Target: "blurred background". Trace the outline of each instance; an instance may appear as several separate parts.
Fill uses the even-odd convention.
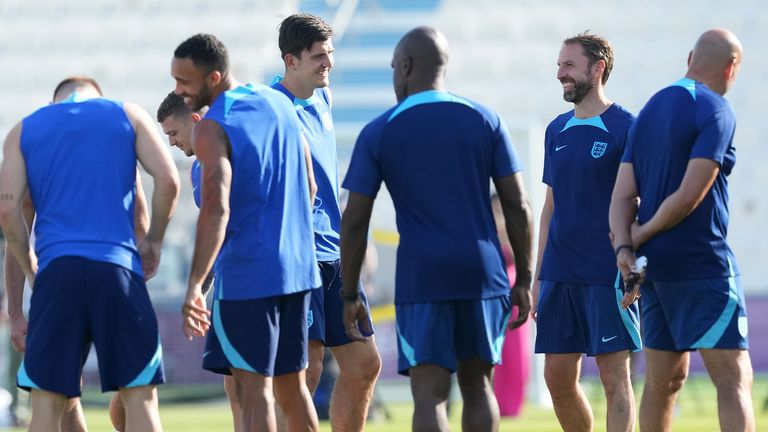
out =
[[[229,48],[232,73],[242,82],[267,83],[283,68],[277,44],[277,28],[282,19],[298,10],[319,15],[334,27],[335,65],[331,77],[340,169],[343,175],[360,128],[396,102],[391,86],[391,54],[402,34],[417,25],[433,25],[445,34],[452,48],[446,84],[449,90],[497,110],[505,120],[527,168],[526,179],[537,221],[545,190],[541,182],[544,128],[555,116],[573,107],[562,100],[561,86],[555,78],[557,57],[563,39],[589,29],[614,42],[615,64],[606,88],[607,96],[636,114],[654,92],[683,76],[690,47],[706,28],[727,27],[741,39],[745,53],[738,81],[727,96],[737,113],[737,167],[730,177],[731,215],[729,238],[741,268],[747,299],[753,363],[757,372],[768,372],[768,286],[759,271],[768,260],[766,243],[768,152],[761,148],[768,139],[763,117],[768,90],[762,82],[768,74],[768,58],[763,54],[768,40],[768,13],[763,0],[646,1],[642,2],[535,0],[72,0],[0,0],[0,136],[23,117],[51,100],[55,84],[70,74],[94,76],[108,97],[138,103],[154,116],[158,105],[175,84],[169,73],[173,49],[190,35],[201,32],[215,34]],[[178,209],[168,231],[159,273],[148,285],[161,322],[167,376],[170,383],[209,389],[221,396],[220,378],[200,369],[202,341],[188,342],[182,337],[178,312],[190,264],[197,213],[188,180],[191,160],[171,149],[184,183]],[[375,310],[378,343],[384,362],[379,393],[382,400],[411,400],[406,381],[397,376],[392,304],[397,233],[393,207],[384,188],[375,205],[372,232],[379,262],[368,288]],[[539,404],[547,404],[535,358],[529,397]],[[13,369],[6,337],[1,342],[0,370]],[[86,387],[96,389],[95,358],[86,366]],[[696,374],[704,371],[698,358],[691,365]],[[595,375],[594,365],[588,360],[584,374]],[[145,177],[147,193],[151,193],[151,181]],[[642,357],[636,369],[642,373]]]

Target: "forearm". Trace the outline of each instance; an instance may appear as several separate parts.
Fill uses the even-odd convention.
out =
[[[308,186],[310,197],[310,205],[314,205],[316,195],[317,191],[317,186],[314,174],[310,147],[308,142],[302,135],[302,139],[304,148],[305,161],[307,172],[308,182]]]
[[[33,269],[34,261],[33,253],[30,248],[29,241],[29,233],[23,221],[20,207],[15,207],[2,211],[2,216],[0,216],[0,221],[6,241],[6,251],[7,259],[11,259],[15,258],[20,269],[25,276],[31,276],[36,269]]]
[[[212,268],[225,237],[226,227],[229,216],[229,208],[225,206],[212,204],[203,206],[198,219],[196,231],[195,245],[189,281],[189,286],[201,286],[206,277]]]
[[[659,233],[669,229],[675,226],[684,220],[696,207],[695,203],[682,198],[680,192],[676,191],[664,200],[651,219],[641,226],[641,230],[643,235],[643,241],[646,241]]]
[[[636,198],[628,199],[630,198],[614,198],[611,202],[609,210],[609,224],[610,232],[613,237],[613,247],[615,248],[621,245],[633,245],[630,228],[632,224],[636,219],[638,207],[638,203]]]
[[[6,285],[8,308],[8,314],[11,319],[23,315],[23,294],[25,278],[24,274],[15,258],[13,257],[11,252],[6,248],[4,267],[5,287]]]
[[[177,201],[179,188],[178,179],[171,176],[159,176],[155,178],[155,188],[152,197],[152,212],[149,229],[146,236],[148,241],[159,242],[163,240],[166,229],[175,209]]]
[[[139,170],[137,167],[136,176],[136,192],[134,206],[134,227],[136,240],[137,244],[143,241],[148,232],[150,224],[148,208]]]
[[[532,259],[533,231],[533,218],[530,206],[527,199],[521,201],[518,205],[511,208],[510,214],[505,218],[506,222],[506,227],[512,249],[514,254],[516,275],[516,286],[523,286],[530,287],[532,279],[533,264]]]
[[[548,240],[548,232],[551,221],[552,213],[552,209],[545,205],[542,211],[540,218],[539,231],[536,267],[534,276],[537,281],[540,277],[541,265],[543,256]]]
[[[368,232],[374,199],[352,192],[349,198],[347,207],[342,217],[340,243],[341,247],[341,266],[343,286],[342,290],[344,298],[351,298],[356,295],[360,281],[361,270],[368,245]]]

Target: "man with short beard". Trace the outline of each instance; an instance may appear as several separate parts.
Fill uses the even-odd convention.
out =
[[[555,118],[546,129],[543,181],[548,187],[541,215],[536,279],[534,283],[532,316],[537,322],[536,353],[545,353],[545,378],[561,428],[571,431],[592,431],[594,419],[589,404],[578,382],[582,355],[595,356],[607,401],[607,431],[633,431],[635,406],[630,378],[629,352],[642,349],[638,328],[638,310],[633,298],[623,294],[623,285],[615,264],[615,256],[608,234],[608,208],[628,130],[634,119],[633,115],[607,98],[603,89],[613,66],[613,50],[610,42],[596,35],[583,33],[565,40],[559,54],[557,78],[563,85],[563,99],[574,104],[574,109]]]

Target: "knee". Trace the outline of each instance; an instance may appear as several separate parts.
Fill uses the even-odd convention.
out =
[[[271,387],[264,386],[263,388],[258,388],[255,386],[249,386],[239,383],[233,379],[237,404],[243,409],[272,404],[274,403],[274,398]]]
[[[670,376],[667,385],[667,389],[669,393],[675,393],[679,392],[682,388],[686,380],[688,375],[686,370],[679,369],[674,371]]]
[[[237,397],[238,399],[236,385],[234,379],[230,376],[225,375],[224,380],[224,389],[228,399],[230,402],[237,403]]]
[[[310,389],[314,389],[317,385],[324,370],[323,365],[323,361],[322,357],[318,359],[316,358],[310,358],[310,360],[306,372],[306,380],[307,384]]]
[[[561,372],[553,368],[545,368],[544,375],[546,385],[552,397],[556,397],[561,394],[570,394],[575,390],[578,385],[577,381],[568,375]]]
[[[354,361],[348,361],[344,363],[344,367],[340,368],[340,375],[343,375],[350,380],[357,383],[368,385],[372,384],[378,378],[381,368],[381,359],[377,350],[372,350],[372,352],[368,352],[354,359]]]

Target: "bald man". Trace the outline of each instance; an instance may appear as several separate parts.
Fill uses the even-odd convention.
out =
[[[646,381],[640,408],[640,428],[647,431],[670,431],[675,401],[688,373],[689,351],[699,350],[717,391],[721,430],[755,430],[751,392],[753,374],[748,351],[746,309],[736,261],[726,240],[728,220],[728,176],[735,165],[735,149],[732,143],[735,129],[735,114],[723,96],[736,80],[742,57],[742,46],[729,30],[716,29],[704,32],[688,56],[688,71],[685,77],[655,94],[644,107],[631,130],[612,197],[610,223],[618,265],[626,280],[636,256],[643,255],[648,258],[646,282],[640,289],[643,339],[647,349]]]
[[[403,36],[393,55],[394,87],[398,104],[367,125],[359,135],[343,186],[351,192],[342,220],[341,250],[345,330],[352,339],[364,340],[357,323],[368,323],[368,312],[357,288],[367,242],[367,233],[374,200],[383,181],[396,207],[399,238],[395,300],[399,355],[398,372],[410,376],[415,406],[412,427],[414,431],[448,431],[446,407],[452,373],[456,371],[463,398],[462,430],[497,431],[500,417],[490,378],[494,365],[499,363],[505,327],[517,328],[524,323],[530,310],[532,219],[520,172],[521,166],[504,123],[496,113],[476,103],[450,93],[443,88],[449,47],[443,35],[430,27],[419,27]],[[518,274],[511,292],[490,206],[490,179],[498,190]],[[512,314],[512,306],[518,306],[518,314]]]

